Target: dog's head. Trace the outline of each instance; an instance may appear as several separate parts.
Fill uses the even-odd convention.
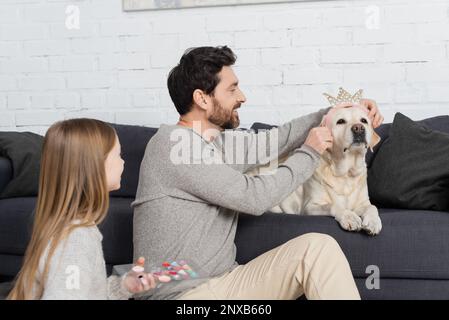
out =
[[[380,142],[380,138],[374,130],[366,108],[359,105],[354,105],[349,107],[332,109],[332,112],[329,113],[323,121],[326,126],[330,129],[334,140],[333,146],[333,150],[337,150],[344,153],[348,152],[365,152],[368,147],[372,150],[373,147]]]

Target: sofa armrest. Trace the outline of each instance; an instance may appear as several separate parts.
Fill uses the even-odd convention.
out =
[[[2,157],[0,155],[0,195],[2,192],[10,181],[11,181],[13,173],[12,168],[11,162],[8,158]]]

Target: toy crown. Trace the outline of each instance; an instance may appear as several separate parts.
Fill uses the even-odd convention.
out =
[[[348,102],[351,103],[356,103],[358,104],[362,98],[363,90],[361,89],[357,91],[354,95],[352,95],[341,87],[340,86],[339,91],[337,97],[334,97],[329,94],[325,93],[322,94],[327,98],[327,99],[331,105],[335,105]]]

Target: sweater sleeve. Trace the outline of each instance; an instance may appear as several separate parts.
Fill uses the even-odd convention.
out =
[[[44,291],[43,295],[40,299],[47,300],[84,300],[88,298],[95,269],[96,250],[92,243],[92,237],[81,228],[76,228],[71,233],[66,240],[62,241],[56,249],[50,260],[50,264]]]
[[[224,150],[224,154],[228,154],[232,155],[242,153],[244,158],[242,172],[246,172],[261,165],[264,165],[275,159],[296,149],[303,145],[311,129],[320,125],[323,117],[331,108],[324,108],[316,112],[296,118],[278,127],[267,130],[261,130],[257,133],[250,130],[246,131],[224,131],[218,144]],[[245,143],[238,144],[226,142],[230,137],[233,141],[238,136],[243,139]],[[277,153],[274,153],[272,143],[277,142]]]
[[[172,164],[166,173],[167,181],[173,181],[172,186],[214,205],[253,215],[260,215],[278,204],[308,179],[309,179],[319,164],[320,156],[313,148],[306,146],[297,149],[286,161],[280,165],[274,174],[252,176],[242,173],[225,164],[212,163],[208,164]]]
[[[100,239],[96,237],[92,230],[88,230],[84,226],[73,230],[67,238],[61,242],[56,249],[51,259],[50,265],[43,295],[40,299],[47,300],[79,300],[92,299],[104,300],[106,299],[117,300],[129,299],[132,295],[122,285],[122,277],[112,276],[106,279],[106,275],[104,267],[104,259]],[[101,287],[97,284],[104,284]]]

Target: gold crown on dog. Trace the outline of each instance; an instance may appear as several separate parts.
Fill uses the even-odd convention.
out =
[[[341,87],[340,86],[339,91],[337,97],[334,97],[327,93],[323,93],[323,94],[332,106],[335,105],[343,103],[359,103],[362,98],[363,90],[361,89],[357,91],[354,95],[352,95],[347,91]]]

